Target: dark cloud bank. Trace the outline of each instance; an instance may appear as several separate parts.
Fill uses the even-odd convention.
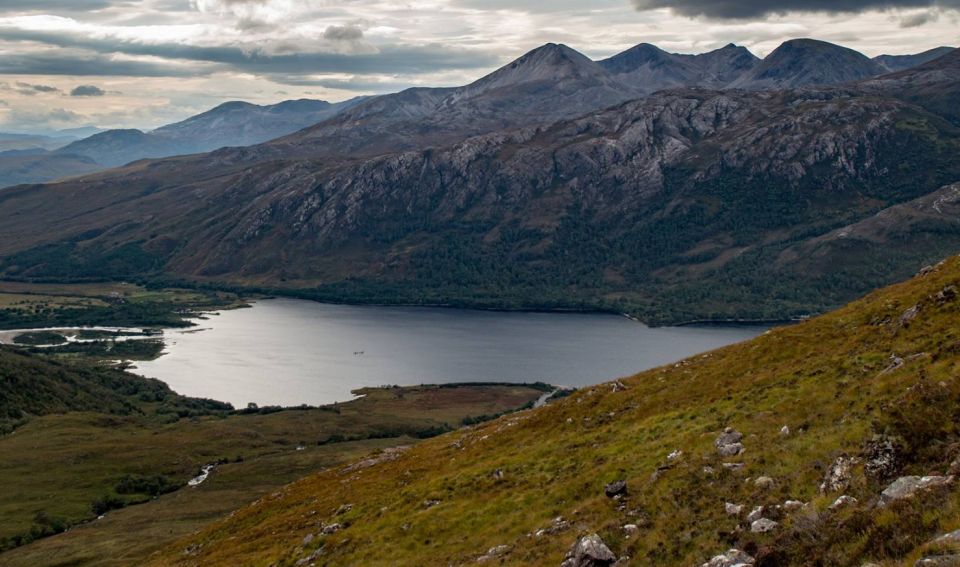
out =
[[[683,0],[679,1],[657,0],[631,0],[632,4],[639,10],[662,8],[670,8],[673,12],[687,16],[700,16],[731,19],[761,17],[766,15],[793,12],[830,12],[834,13],[857,12],[873,9],[912,8],[960,8],[960,0],[803,0],[783,0],[777,1],[755,0]]]

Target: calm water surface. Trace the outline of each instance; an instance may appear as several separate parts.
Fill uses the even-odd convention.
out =
[[[329,305],[308,301],[277,299],[257,302],[252,308],[221,312],[193,329],[166,331],[166,353],[157,360],[137,364],[140,373],[164,381],[180,394],[228,401],[239,407],[251,402],[261,405],[316,405],[352,399],[351,390],[364,386],[480,381],[543,382],[571,386],[590,385],[684,358],[693,354],[747,339],[764,331],[763,327],[686,327],[653,329],[616,315],[488,312],[452,309]]]

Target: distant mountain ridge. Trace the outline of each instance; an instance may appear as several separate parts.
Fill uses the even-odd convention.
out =
[[[163,126],[149,132],[129,129],[108,130],[70,144],[57,151],[61,154],[76,154],[88,157],[105,166],[114,167],[140,159],[208,152],[225,146],[245,146],[260,143],[286,135],[329,118],[341,111],[362,102],[366,97],[358,97],[341,103],[304,99],[286,101],[272,105],[263,106],[241,101],[231,101],[179,122]]]
[[[0,152],[0,187],[24,183],[41,183],[64,177],[89,173],[126,164],[132,161],[206,152],[227,146],[244,146],[260,143],[283,136],[327,119],[339,112],[362,102],[369,97],[358,97],[339,103],[305,99],[284,101],[273,105],[260,105],[239,101],[227,102],[198,115],[146,132],[135,129],[115,129],[99,131],[79,140],[74,137],[51,138],[23,135],[8,135],[7,145],[12,150],[31,149],[31,154]],[[0,134],[0,148],[4,147],[4,137]],[[79,133],[87,133],[92,129],[82,128]]]
[[[39,152],[26,161],[23,155],[0,155],[0,187],[20,183],[46,182],[64,176],[84,174],[138,160],[206,152],[227,147],[251,147],[247,150],[219,152],[217,159],[232,162],[283,158],[350,158],[448,143],[495,130],[556,121],[608,107],[664,89],[690,87],[761,90],[846,82],[918,65],[952,49],[939,48],[915,55],[881,56],[872,61],[854,51],[824,42],[803,39],[788,41],[762,61],[740,45],[730,44],[712,51],[695,55],[669,53],[645,42],[597,63],[565,45],[547,44],[471,84],[455,88],[417,88],[378,97],[358,97],[338,104],[312,100],[293,100],[265,106],[238,101],[229,102],[182,121],[147,132],[126,129],[103,131],[45,154]],[[22,149],[24,144],[14,141],[10,149]],[[279,139],[274,145],[261,143]]]
[[[906,55],[881,55],[873,58],[874,61],[883,67],[886,71],[891,72],[901,71],[918,66],[943,56],[954,50],[954,47],[941,46],[918,54]]]
[[[700,86],[708,88],[724,88],[737,78],[757,65],[760,60],[745,48],[731,43],[720,49],[697,55],[688,55],[668,53],[653,45],[644,43],[598,63],[620,80],[629,84],[641,92],[650,93],[667,88],[690,86]]]

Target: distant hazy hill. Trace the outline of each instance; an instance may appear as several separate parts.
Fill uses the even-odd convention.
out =
[[[918,54],[906,55],[881,55],[872,59],[879,64],[886,70],[890,72],[900,71],[918,66],[941,57],[954,50],[956,48],[943,46],[932,49]]]
[[[292,100],[265,106],[238,101],[226,103],[180,122],[164,126],[150,132],[133,129],[117,129],[91,132],[88,127],[69,133],[89,136],[78,140],[75,135],[56,138],[37,136],[0,134],[0,188],[21,183],[42,183],[65,177],[92,172],[146,158],[157,158],[210,151],[225,146],[243,146],[259,143],[288,134],[329,118],[339,112],[363,101],[364,96],[334,104],[315,100]],[[4,149],[14,150],[33,149],[29,158],[24,154],[4,154]]]
[[[0,132],[0,152],[15,150],[40,149],[49,150],[56,149],[76,140],[78,137],[66,135],[54,136],[25,134]]]

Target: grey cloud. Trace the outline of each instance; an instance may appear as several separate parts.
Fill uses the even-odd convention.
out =
[[[148,44],[82,36],[78,34],[56,33],[8,28],[0,30],[0,39],[10,41],[26,41],[43,43],[67,49],[88,51],[103,55],[120,53],[130,55],[159,57],[163,59],[191,61],[254,73],[269,75],[339,73],[362,74],[376,73],[393,74],[407,74],[433,72],[440,70],[484,68],[497,64],[497,58],[490,53],[462,50],[431,44],[415,46],[381,46],[377,52],[349,54],[322,52],[272,54],[259,50],[247,50],[233,46],[205,47],[171,43]],[[96,72],[86,72],[72,66],[72,62],[61,61],[58,65],[55,58],[47,56],[47,65],[42,74],[39,63],[21,56],[21,61],[30,65],[18,65],[6,58],[0,58],[0,73],[83,75],[96,75]],[[126,61],[124,67],[127,75],[138,76],[142,74],[136,70],[141,63]],[[192,69],[188,72],[176,65],[175,75],[202,74],[204,70]],[[142,63],[152,76],[163,75],[158,66]],[[79,54],[75,53],[71,59],[76,62]],[[104,58],[109,68],[111,61],[108,57]]]
[[[271,79],[279,83],[295,86],[308,87],[320,86],[326,88],[350,91],[381,93],[397,92],[417,85],[412,81],[401,81],[397,80],[385,81],[373,80],[362,76],[345,79],[327,78],[313,79],[295,75],[270,75]]]
[[[711,18],[736,19],[760,17],[772,14],[780,14],[792,12],[810,12],[849,13],[875,9],[908,8],[928,8],[932,7],[951,8],[960,8],[960,0],[778,0],[773,2],[764,0],[683,0],[679,1],[657,0],[631,0],[634,7],[640,10],[667,8],[678,14],[689,16],[703,16]]]
[[[4,84],[0,84],[0,89],[16,92],[20,94],[30,96],[40,94],[55,93],[60,92],[58,88],[51,86],[39,84],[32,84],[18,81],[14,85]]]
[[[922,12],[906,16],[901,19],[899,24],[901,28],[908,28],[917,27],[939,20],[939,12],[931,10]]]
[[[86,12],[92,10],[98,10],[121,4],[125,4],[129,2],[117,2],[109,0],[4,0],[0,5],[0,13],[27,12],[59,13],[68,12]]]
[[[103,96],[107,93],[102,89],[94,85],[80,85],[71,90],[70,96],[77,97],[82,97]]]
[[[49,76],[54,75],[85,76],[129,76],[152,77],[175,77],[205,75],[221,67],[199,63],[190,66],[180,65],[167,65],[160,63],[116,60],[106,56],[88,52],[68,49],[64,49],[56,53],[45,52],[41,53],[12,53],[0,58],[0,74]]]
[[[347,25],[341,26],[335,25],[331,25],[324,31],[323,36],[325,39],[333,41],[355,41],[363,38],[364,32],[359,26],[353,25]]]

